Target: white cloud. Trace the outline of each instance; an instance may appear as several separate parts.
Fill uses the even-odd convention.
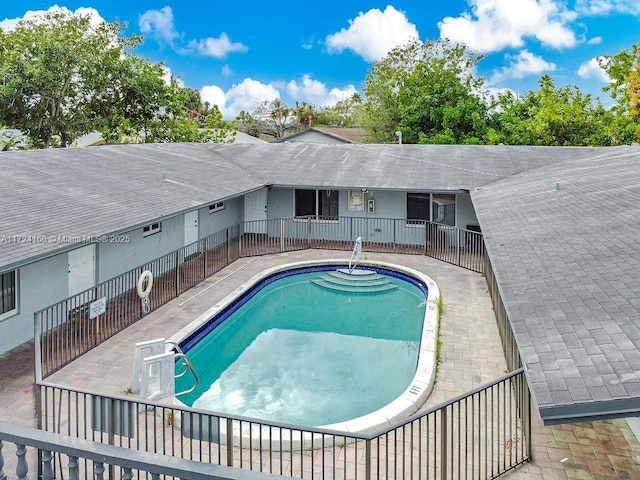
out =
[[[175,30],[173,13],[171,7],[166,6],[159,10],[150,10],[140,15],[138,23],[141,32],[149,35],[159,42],[174,46],[174,41],[180,37],[180,34]]]
[[[228,77],[232,76],[233,73],[229,65],[228,64],[224,64],[222,68],[222,74],[224,77]]]
[[[600,61],[603,61],[602,57],[595,57],[581,64],[577,72],[578,76],[586,79],[590,78],[594,78],[606,83],[610,83],[611,79],[607,73],[600,65]]]
[[[227,34],[223,32],[219,38],[210,37],[205,39],[197,40],[193,40],[189,42],[188,49],[192,50],[202,55],[218,58],[225,58],[229,53],[238,52],[244,52],[248,51],[248,47],[241,43],[237,42],[231,42]]]
[[[345,50],[351,50],[369,62],[374,62],[384,57],[392,48],[403,45],[414,39],[420,38],[415,25],[409,22],[404,14],[388,4],[384,12],[374,8],[364,13],[360,12],[354,20],[349,20],[349,28],[343,28],[339,32],[326,36],[326,43],[329,52],[341,52]]]
[[[325,84],[317,80],[313,80],[309,75],[304,75],[300,84],[295,80],[289,81],[286,86],[288,93],[294,101],[304,101],[312,105],[320,107],[334,105],[338,102],[349,98],[357,91],[353,85],[349,85],[343,89],[334,88],[329,90]]]
[[[245,78],[240,84],[234,85],[225,93],[226,101],[226,109],[232,116],[236,116],[239,112],[243,110],[252,112],[261,102],[274,100],[281,97],[279,91],[271,85],[262,83],[256,80],[249,78]]]
[[[534,37],[546,46],[557,49],[575,46],[577,42],[575,34],[566,24],[576,19],[576,13],[570,11],[554,0],[469,0],[471,7],[471,13],[467,12],[456,18],[446,16],[439,24],[441,38],[445,38],[458,43],[463,43],[475,50],[484,51],[497,51],[509,47],[523,47],[525,37]]]
[[[517,79],[534,74],[539,74],[543,72],[553,71],[557,68],[555,64],[546,61],[541,57],[523,49],[518,55],[507,55],[504,57],[508,60],[509,65],[502,68],[495,72],[488,82],[489,85],[494,85],[498,82],[508,79]]]
[[[279,92],[272,84],[266,84],[250,78],[246,78],[239,84],[234,84],[230,89],[225,92],[219,87],[215,85],[205,86],[200,91],[202,101],[209,101],[210,104],[217,105],[225,119],[230,119],[235,117],[242,111],[253,112],[262,101],[270,101],[281,97]]]
[[[69,15],[88,16],[91,20],[91,24],[95,26],[106,21],[101,16],[96,9],[88,7],[81,7],[73,11],[72,11],[65,7],[60,7],[55,5],[46,10],[40,10],[34,11],[30,10],[25,13],[23,17],[10,19],[5,18],[4,20],[0,21],[0,29],[6,32],[12,31],[21,20],[29,21],[33,21],[37,23],[43,21],[46,14],[53,13],[60,13]]]
[[[619,13],[636,15],[640,15],[640,3],[636,0],[577,0],[575,8],[579,13],[586,15],[604,15],[612,13]]]
[[[587,41],[587,44],[592,45],[594,45],[602,43],[603,39],[601,36],[597,36],[592,38]]]
[[[227,54],[235,52],[246,52],[248,47],[238,42],[232,42],[229,38],[227,34],[223,32],[218,38],[212,37],[190,41],[186,48],[179,47],[175,42],[184,36],[175,29],[173,12],[171,7],[166,6],[159,10],[149,10],[142,14],[139,18],[138,24],[141,32],[149,35],[157,41],[169,45],[178,53],[184,54],[195,53],[206,56],[211,56],[217,58],[224,58]]]
[[[224,91],[220,87],[213,85],[205,86],[200,90],[200,94],[202,102],[209,102],[210,105],[217,105],[221,109],[221,113],[225,105],[226,100]]]
[[[172,72],[170,68],[166,66],[163,66],[163,74],[162,78],[166,85],[170,85],[172,80],[174,80],[177,84],[177,85],[181,87],[185,87],[184,81],[178,76],[174,77]]]
[[[222,88],[215,85],[204,86],[200,91],[202,101],[208,101],[213,105],[217,105],[225,118],[230,119],[235,117],[242,111],[253,112],[263,101],[270,101],[281,98],[280,88],[287,91],[293,102],[298,101],[304,101],[318,108],[331,105],[349,98],[357,91],[353,85],[349,85],[343,89],[335,88],[330,89],[323,83],[313,79],[308,75],[304,75],[301,81],[292,80],[287,83],[273,82],[266,84],[250,78],[245,78],[240,84],[235,84],[225,92]]]

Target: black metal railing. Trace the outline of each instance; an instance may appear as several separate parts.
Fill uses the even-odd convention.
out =
[[[56,478],[66,478],[73,480],[83,478],[131,480],[136,472],[139,478],[147,476],[154,480],[169,478],[192,480],[264,480],[265,476],[258,473],[182,459],[169,456],[139,451],[65,436],[32,428],[0,422],[0,479],[16,478],[20,480],[28,478],[40,478],[44,480],[52,480]],[[6,456],[3,452],[4,442],[14,445],[15,462],[8,461],[6,465],[14,465],[15,476],[5,473],[4,469]],[[39,461],[36,472],[29,472],[29,462],[27,458],[29,449],[37,450]],[[273,475],[268,478],[284,478]]]
[[[523,369],[518,365],[517,347],[497,289],[481,233],[438,224],[391,219],[345,217],[336,219],[286,218],[242,223],[157,259],[35,314],[36,336],[37,419],[43,430],[140,451],[242,469],[305,478],[355,479],[388,478],[494,478],[530,459],[530,397]],[[150,298],[151,311],[239,258],[309,248],[350,250],[357,236],[362,237],[363,251],[417,254],[433,257],[486,275],[510,367],[517,369],[504,377],[433,408],[425,410],[376,434],[359,434],[301,427],[150,402],[146,403],[124,396],[112,396],[55,385],[42,380],[47,376],[143,316],[136,292],[136,283],[142,271],[151,270],[156,278]],[[108,307],[100,324],[87,322],[91,301],[105,296]],[[84,471],[93,472],[89,459]]]
[[[138,400],[125,396],[111,396],[42,382],[37,386],[40,403],[42,429],[69,437],[112,445],[132,450],[172,456],[200,462],[299,478],[356,479],[408,478],[449,480],[460,479],[494,478],[530,460],[530,398],[523,368],[434,407],[419,412],[376,433],[352,433],[286,424]],[[89,462],[82,469],[88,473],[95,469]]]
[[[405,220],[393,219],[342,217],[338,219],[285,218],[270,220],[245,222],[223,230],[108,280],[35,313],[35,338],[42,377],[46,377],[140,319],[145,315],[136,287],[142,272],[148,270],[154,275],[153,286],[148,298],[148,311],[153,311],[178,296],[239,258],[311,248],[350,250],[356,237],[362,237],[363,252],[401,253],[425,255],[475,271],[482,272],[484,268],[484,246],[481,233],[444,225],[420,221],[409,223]],[[104,301],[107,309],[96,319],[91,319],[91,304],[100,299]]]

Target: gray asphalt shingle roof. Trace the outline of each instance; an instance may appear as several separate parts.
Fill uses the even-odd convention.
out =
[[[567,149],[510,147],[385,145],[257,144],[181,144],[110,145],[81,149],[53,149],[34,151],[1,152],[0,160],[0,234],[7,236],[89,236],[110,234],[125,230],[213,202],[240,195],[266,185],[347,188],[360,187],[403,190],[467,190],[531,169],[576,156],[587,155],[591,149]],[[0,268],[11,267],[72,246],[38,241],[0,245]]]
[[[640,413],[640,197],[640,147],[621,147],[598,151],[587,157],[574,159],[527,172],[480,188],[471,194],[507,313],[514,329],[521,357],[525,364],[532,393],[543,419],[549,424],[583,417]]]
[[[126,230],[203,205],[240,195],[265,186],[353,188],[436,191],[470,191],[501,293],[525,365],[533,397],[545,422],[611,414],[640,413],[640,165],[640,147],[586,148],[383,145],[330,145],[293,143],[254,145],[214,145],[192,144],[129,145],[22,152],[0,153],[0,235],[100,235]],[[0,244],[0,269],[55,252],[61,246],[49,243]]]
[[[103,235],[128,229],[205,204],[235,196],[261,187],[264,183],[253,175],[211,155],[205,145],[191,144],[167,145],[126,145],[95,147],[83,149],[54,149],[24,152],[3,152],[0,156],[0,234],[4,236],[62,236]],[[0,244],[0,266],[16,264],[35,257],[72,247],[72,245],[38,241]]]
[[[588,155],[592,150],[587,148],[508,147],[420,145],[381,145],[347,144],[335,145],[294,143],[290,144],[270,144],[263,146],[238,145],[233,149],[217,147],[216,152],[243,168],[249,169],[273,185],[300,186],[323,186],[340,188],[363,187],[374,189],[417,190],[468,190],[528,170],[578,156]]]

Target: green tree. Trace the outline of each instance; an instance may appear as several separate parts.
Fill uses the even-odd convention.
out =
[[[171,108],[172,94],[177,91],[177,85],[167,85],[164,79],[164,68],[162,64],[150,62],[137,56],[121,59],[112,59],[112,74],[104,77],[92,97],[91,106],[96,117],[95,125],[107,143],[116,142],[131,142],[150,141],[153,137],[148,134],[154,122]]]
[[[500,143],[519,145],[575,146],[603,146],[615,144],[615,139],[611,133],[612,114],[604,108],[600,101],[589,94],[583,94],[577,86],[556,87],[551,77],[545,74],[538,80],[539,90],[529,92],[520,99],[510,93],[501,96],[497,115],[499,119]]]
[[[36,147],[67,146],[75,139],[89,132],[100,131],[106,142],[199,141],[218,141],[229,138],[230,127],[221,121],[208,119],[209,124],[217,126],[215,135],[212,127],[201,128],[202,120],[191,115],[194,110],[200,115],[200,96],[198,91],[182,87],[173,79],[167,85],[164,66],[134,55],[133,51],[143,40],[138,36],[126,37],[122,35],[124,26],[118,23],[92,23],[90,17],[58,12],[46,14],[33,20],[23,20],[11,31],[0,31],[0,122],[25,133]]]
[[[218,107],[207,102],[202,103],[199,91],[179,86],[176,80],[172,79],[166,93],[162,108],[155,111],[155,114],[145,126],[144,133],[144,141],[148,143],[177,142],[191,142],[202,143],[206,142],[219,143],[231,143],[235,138],[236,131],[231,122],[223,121],[223,116]]]
[[[640,113],[639,109],[640,93],[640,42],[632,46],[629,50],[625,49],[614,55],[606,55],[600,59],[600,65],[607,73],[611,82],[604,88],[617,103],[612,109],[614,116],[613,130],[620,143],[631,143],[640,141]]]
[[[351,97],[338,102],[334,105],[322,108],[316,117],[316,124],[320,125],[331,126],[350,127],[363,126],[364,109],[362,97],[359,93],[354,93]]]
[[[282,138],[285,134],[288,128],[295,125],[295,111],[278,98],[269,101],[268,100],[261,102],[253,113],[253,117],[261,124],[261,134],[272,136],[275,138]]]
[[[482,57],[472,53],[463,45],[452,45],[444,40],[422,42],[414,41],[390,51],[388,55],[374,65],[365,79],[364,93],[367,99],[365,103],[364,125],[368,130],[371,141],[381,143],[396,142],[395,131],[401,131],[405,143],[483,143],[488,130],[487,119],[488,105],[479,93],[484,80],[473,75],[473,68]]]
[[[95,129],[96,119],[95,113],[90,107],[97,92],[96,85],[104,84],[109,76],[114,76],[112,59],[119,56],[129,47],[135,47],[141,40],[137,37],[121,37],[122,26],[117,23],[102,23],[94,26],[88,17],[61,13],[49,13],[41,20],[22,20],[12,31],[0,33],[0,121],[25,133],[37,147],[49,147],[54,136],[58,136],[61,146],[65,146],[77,137]]]
[[[295,106],[293,109],[293,112],[295,116],[296,126],[296,130],[299,130],[309,128],[312,126],[317,115],[314,107],[306,102],[300,102],[296,101]]]

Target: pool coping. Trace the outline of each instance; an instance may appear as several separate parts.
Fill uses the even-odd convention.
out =
[[[413,379],[401,395],[385,406],[371,413],[342,422],[319,426],[313,428],[332,430],[353,433],[375,433],[385,429],[394,423],[415,413],[425,403],[434,386],[437,362],[438,314],[438,306],[440,298],[440,291],[435,281],[427,275],[414,269],[391,263],[364,260],[357,265],[361,267],[381,268],[412,276],[425,284],[428,290],[416,371]],[[328,259],[324,260],[313,260],[290,263],[266,269],[250,278],[250,279],[177,332],[168,341],[179,343],[195,333],[204,323],[229,306],[241,295],[258,283],[268,277],[283,271],[294,269],[324,265],[345,265],[345,259]]]

